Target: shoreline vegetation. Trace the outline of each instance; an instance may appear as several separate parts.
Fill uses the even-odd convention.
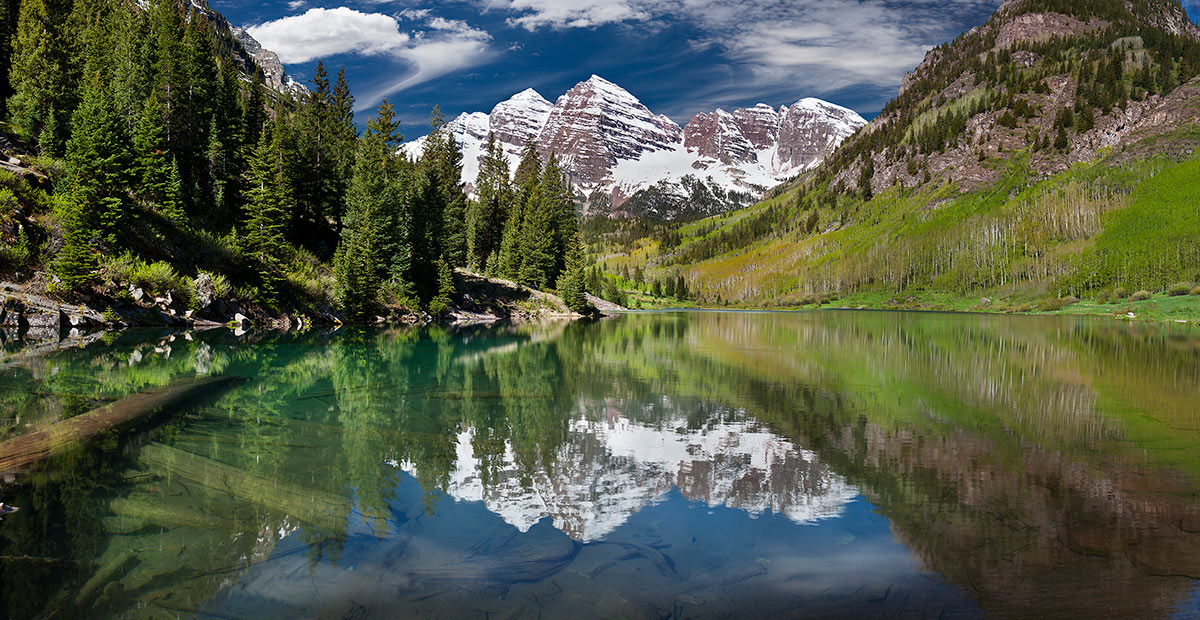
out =
[[[423,152],[414,158],[401,152],[400,123],[386,98],[361,132],[354,122],[355,101],[342,70],[334,78],[319,61],[309,86],[268,83],[258,65],[237,62],[246,52],[223,19],[203,2],[101,0],[56,8],[40,0],[1,0],[0,41],[14,42],[0,51],[0,261],[4,324],[13,327],[80,329],[127,326],[361,324],[520,319],[540,315],[588,316],[596,312],[584,292],[595,275],[581,246],[575,194],[557,157],[528,144],[514,169],[492,137],[471,191],[462,183],[462,152],[435,106]]]

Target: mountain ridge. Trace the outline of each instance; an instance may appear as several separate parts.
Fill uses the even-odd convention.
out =
[[[630,92],[595,74],[551,102],[529,88],[496,105],[490,113],[464,113],[447,123],[463,151],[463,180],[471,192],[488,133],[494,134],[511,164],[518,161],[524,142],[534,140],[543,158],[556,153],[570,174],[574,185],[587,199],[585,210],[591,214],[612,216],[651,215],[668,219],[697,212],[704,215],[748,204],[776,184],[812,168],[866,121],[853,111],[818,99],[806,98],[777,110],[765,104],[729,112],[722,109],[693,116],[683,128],[666,116],[654,114]],[[630,200],[651,188],[671,200],[650,210],[624,207],[647,203]],[[693,187],[701,187],[714,201],[700,208],[691,199]],[[419,155],[425,141],[422,137],[402,147],[411,156]]]
[[[593,241],[609,272],[638,274],[624,285],[646,290],[651,283],[683,277],[702,302],[812,306],[847,298],[902,308],[933,295],[984,300],[978,308],[1037,308],[1061,308],[1083,297],[1127,300],[1133,291],[1188,291],[1200,277],[1200,231],[1193,218],[1196,187],[1189,175],[1200,159],[1200,31],[1175,0],[1009,0],[985,23],[934,49],[904,79],[898,94],[871,123],[841,144],[818,168],[771,191],[765,200],[744,210],[681,227],[664,227],[639,240],[613,234]],[[977,307],[965,301],[954,309]]]

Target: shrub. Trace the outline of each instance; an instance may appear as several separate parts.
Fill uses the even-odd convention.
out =
[[[1129,295],[1128,291],[1123,287],[1116,287],[1112,293],[1112,297],[1114,300],[1127,298]]]
[[[130,283],[144,290],[148,295],[160,297],[170,293],[174,301],[186,307],[192,307],[195,299],[195,284],[192,279],[181,275],[169,264],[161,261],[148,263],[136,258],[132,254],[126,253],[118,256],[106,258],[100,268],[101,274],[110,293],[120,298],[128,297],[126,285]]]
[[[1109,303],[1109,294],[1102,291],[1096,295],[1096,301],[1098,304],[1105,305]]]
[[[1181,296],[1188,295],[1193,288],[1194,288],[1192,284],[1183,282],[1179,282],[1171,285],[1167,291],[1168,295],[1173,296]]]
[[[1189,295],[1194,296],[1200,296],[1200,284],[1189,291]]]
[[[1132,295],[1130,299],[1135,302],[1148,300],[1152,298],[1152,293],[1146,290],[1139,290]]]
[[[1047,312],[1059,311],[1068,306],[1080,301],[1077,297],[1071,296],[1066,297],[1054,298],[1042,301],[1038,303],[1038,309]]]

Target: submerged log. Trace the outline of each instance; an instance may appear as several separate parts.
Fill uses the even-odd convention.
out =
[[[190,400],[208,390],[231,385],[237,380],[233,377],[188,377],[177,380],[169,385],[147,389],[89,412],[57,423],[48,428],[12,438],[0,444],[0,472],[9,471],[37,462],[111,429],[122,427],[161,410]]]
[[[332,493],[303,487],[287,481],[263,477],[220,462],[162,444],[153,443],[142,448],[141,459],[145,466],[160,470],[218,492],[234,496],[272,510],[277,510],[311,524],[332,527],[343,525],[352,508],[348,501]]]

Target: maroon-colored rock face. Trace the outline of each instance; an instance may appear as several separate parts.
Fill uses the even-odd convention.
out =
[[[639,101],[622,88],[593,75],[589,80],[580,83],[558,99],[538,139],[539,150],[546,158],[552,153],[557,154],[571,173],[573,182],[584,188],[595,187],[608,178],[613,167],[621,160],[635,160],[648,151],[669,150],[682,141],[682,129],[667,117],[654,115]]]
[[[723,110],[718,110],[712,113],[697,114],[689,121],[684,130],[684,144],[688,151],[699,155],[717,160],[726,165],[737,163],[749,163],[757,160],[756,148],[747,137],[733,116]]]
[[[782,113],[765,104],[759,104],[751,108],[738,108],[732,114],[734,121],[744,137],[758,150],[767,149],[775,145],[778,139]]]

